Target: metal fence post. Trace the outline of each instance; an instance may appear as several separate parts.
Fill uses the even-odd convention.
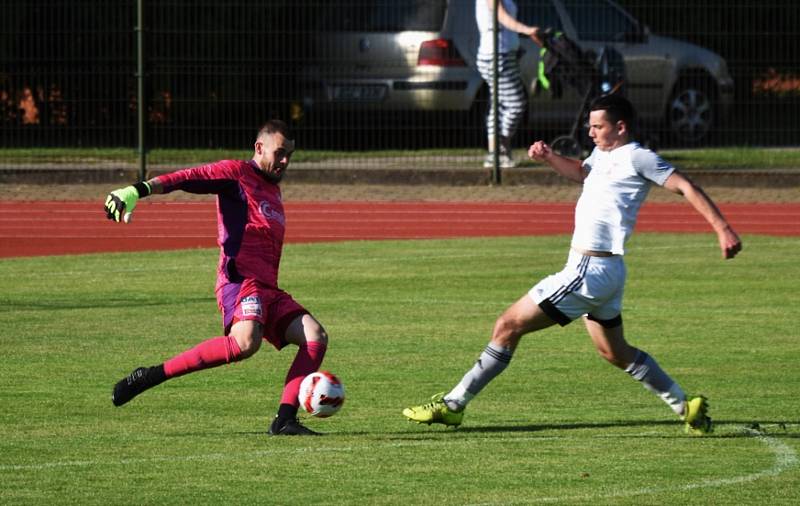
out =
[[[499,3],[502,0],[496,0],[494,4],[493,21],[493,86],[492,101],[493,125],[494,137],[493,146],[489,147],[493,149],[493,157],[492,184],[501,184],[501,175],[499,159],[499,88],[498,90],[499,82],[499,35],[498,31],[499,25],[498,15]]]
[[[147,175],[146,158],[146,148],[145,129],[146,113],[145,94],[144,29],[144,0],[137,0],[137,24],[135,28],[137,39],[137,71],[136,75],[137,87],[137,121],[138,143],[137,154],[138,152],[139,179],[144,181]]]

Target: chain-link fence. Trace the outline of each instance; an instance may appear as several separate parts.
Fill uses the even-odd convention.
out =
[[[148,147],[241,147],[249,145],[256,127],[272,116],[290,121],[302,147],[332,149],[408,149],[486,146],[487,87],[475,67],[479,36],[475,16],[475,0],[284,0],[276,1],[140,0],[144,2],[146,126]],[[794,145],[800,136],[799,4],[793,0],[623,1],[618,4],[605,0],[516,0],[517,19],[530,25],[553,28],[578,44],[587,60],[596,65],[603,51],[623,58],[626,93],[639,109],[647,135],[661,145]],[[0,146],[135,146],[137,142],[136,0],[3,1],[0,23]],[[527,102],[517,144],[567,133],[576,122],[586,95],[566,82],[543,85],[540,48],[524,36],[516,54]]]

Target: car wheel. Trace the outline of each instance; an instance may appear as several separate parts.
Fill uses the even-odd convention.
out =
[[[706,80],[699,78],[684,78],[678,82],[668,104],[667,117],[667,124],[672,135],[678,142],[686,144],[695,144],[707,138],[713,128],[715,119],[715,107],[712,92],[712,85]]]

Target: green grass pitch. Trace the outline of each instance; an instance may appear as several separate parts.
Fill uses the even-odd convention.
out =
[[[308,426],[328,434],[321,438],[271,438],[266,435],[293,352],[266,348],[248,361],[171,380],[118,409],[110,404],[111,385],[136,366],[155,364],[221,331],[213,293],[217,252],[210,250],[0,260],[0,484],[1,504],[625,504],[800,504],[800,335],[799,238],[744,237],[745,251],[734,261],[722,261],[713,235],[639,234],[629,244],[624,318],[628,340],[648,351],[688,392],[707,394],[718,429],[710,438],[686,437],[678,420],[660,400],[597,356],[580,322],[524,337],[509,368],[469,406],[463,426],[457,430],[407,423],[399,411],[457,383],[484,347],[496,316],[543,276],[559,269],[566,258],[568,237],[362,242],[286,246],[281,284],[318,317],[332,337],[324,367],[342,377],[349,395],[341,412],[330,419],[307,419]]]

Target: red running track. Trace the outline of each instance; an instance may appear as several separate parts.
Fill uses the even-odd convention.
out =
[[[288,230],[286,240],[291,243],[354,240],[446,238],[451,237],[518,236],[571,233],[574,203],[475,203],[371,202],[295,202],[286,204]],[[214,247],[216,243],[216,210],[213,202],[168,202],[146,201],[139,204],[132,224],[119,224],[108,221],[99,202],[0,202],[0,257]],[[753,233],[781,236],[800,236],[800,204],[728,204],[720,207],[739,234]],[[710,226],[687,203],[669,204],[649,203],[642,208],[637,226],[637,231],[660,232],[711,232]]]

